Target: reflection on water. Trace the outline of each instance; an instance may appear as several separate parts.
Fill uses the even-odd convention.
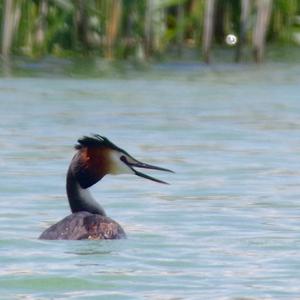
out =
[[[117,80],[110,76],[86,79],[82,78],[5,78],[0,81],[0,166],[1,178],[0,185],[0,254],[1,258],[0,287],[2,299],[254,299],[296,299],[300,297],[299,278],[299,224],[299,186],[300,72],[296,65],[268,65],[264,68],[228,65],[213,67],[184,64],[165,64],[151,67],[149,72],[126,70]],[[110,216],[117,220],[127,232],[129,239],[120,241],[40,241],[35,238],[47,227],[67,215],[69,210],[65,195],[65,173],[73,153],[72,147],[78,137],[93,132],[103,134],[141,160],[175,170],[176,174],[151,173],[172,184],[168,186],[160,185],[132,176],[105,177],[102,182],[92,188],[92,192]]]

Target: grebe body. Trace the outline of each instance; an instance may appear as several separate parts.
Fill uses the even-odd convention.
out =
[[[90,213],[86,211],[83,211],[71,214],[52,226],[45,230],[40,237],[40,239],[55,240],[76,240],[89,239],[93,240],[106,239],[119,239],[126,238],[126,235],[122,227],[116,222],[108,217],[97,214]]]

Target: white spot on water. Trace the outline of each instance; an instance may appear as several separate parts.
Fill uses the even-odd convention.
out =
[[[237,38],[234,34],[229,34],[227,35],[225,40],[228,45],[232,46],[236,44],[238,39]]]

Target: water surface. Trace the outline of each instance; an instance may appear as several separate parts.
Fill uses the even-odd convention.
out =
[[[128,71],[120,76],[68,78],[64,75],[23,77],[9,77],[0,79],[0,262],[0,285],[1,299],[261,299],[300,299],[300,220],[299,216],[300,202],[300,138],[300,71],[298,65],[282,64],[267,64],[264,68],[226,65],[208,68],[201,65],[183,64],[164,64],[152,68],[150,72]],[[109,215],[122,224],[128,235],[128,239],[119,241],[41,241],[36,238],[44,229],[70,213],[65,194],[65,173],[74,152],[72,148],[78,137],[92,132],[103,134],[140,160],[173,169],[177,174],[151,172],[156,176],[172,184],[167,187],[133,176],[108,176],[92,188],[92,193],[104,207]]]

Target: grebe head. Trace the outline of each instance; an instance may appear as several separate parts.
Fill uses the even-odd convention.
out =
[[[144,163],[137,160],[125,151],[114,144],[105,137],[96,134],[91,136],[85,136],[79,139],[75,147],[79,152],[74,157],[70,166],[72,171],[82,188],[88,188],[103,178],[106,174],[111,174],[115,175],[120,174],[133,174],[160,183],[168,184],[167,183],[136,170],[133,168],[140,168],[157,170],[169,172],[173,172],[171,170]]]

